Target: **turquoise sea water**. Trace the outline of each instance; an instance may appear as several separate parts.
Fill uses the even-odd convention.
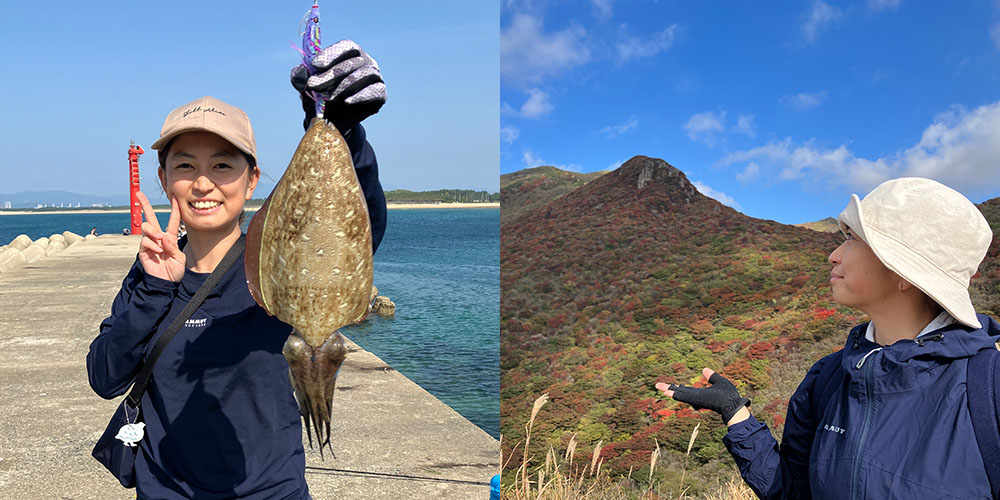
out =
[[[493,436],[499,438],[499,209],[418,209],[389,211],[387,231],[375,258],[374,282],[380,293],[396,302],[396,316],[392,319],[374,318],[359,326],[345,328],[343,332],[365,349],[375,354],[406,376]],[[96,226],[99,234],[119,234],[128,223],[128,214],[33,214],[29,215],[0,215],[0,246],[23,233],[34,239],[68,230],[83,236]],[[165,212],[160,218],[164,224],[168,216]]]

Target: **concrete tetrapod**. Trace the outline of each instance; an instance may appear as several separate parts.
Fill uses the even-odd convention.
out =
[[[26,263],[31,263],[46,255],[47,242],[44,244],[37,242],[26,248],[22,252],[26,260]]]
[[[82,236],[76,234],[69,231],[64,231],[62,234],[66,242],[67,247],[71,246],[75,244],[84,240]]]
[[[46,250],[46,256],[51,255],[60,251],[66,248],[65,242],[61,241],[54,242],[50,242],[50,243]]]
[[[21,234],[16,237],[12,240],[8,246],[15,249],[22,250],[26,248],[32,244],[32,240],[26,234]]]
[[[2,253],[0,253],[0,272],[4,272],[21,266],[27,263],[22,251],[15,248],[8,248]]]

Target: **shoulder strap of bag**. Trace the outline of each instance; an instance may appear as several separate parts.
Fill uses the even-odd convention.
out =
[[[1000,352],[996,349],[985,349],[979,351],[969,359],[967,385],[969,405],[973,428],[986,470],[994,499],[1000,499],[1000,414],[1000,360]]]
[[[163,351],[165,347],[180,329],[186,321],[201,305],[209,294],[216,286],[224,275],[239,258],[245,247],[245,235],[241,235],[192,298],[159,338],[143,366],[126,398],[126,402],[133,408],[137,408],[147,385],[156,361]]]

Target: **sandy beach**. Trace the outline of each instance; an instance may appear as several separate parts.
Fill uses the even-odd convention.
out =
[[[387,208],[391,210],[400,209],[436,209],[459,208],[500,208],[500,202],[494,202],[492,203],[388,203]],[[19,215],[42,214],[88,214],[111,213],[129,213],[128,207],[117,208],[104,210],[91,209],[38,211],[32,210],[0,210],[0,215]],[[255,211],[260,207],[247,207],[247,211]]]

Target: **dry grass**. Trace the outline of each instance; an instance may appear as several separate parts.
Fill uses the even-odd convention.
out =
[[[684,482],[688,458],[699,432],[699,426],[694,426],[685,455],[680,480],[677,485],[660,483],[654,479],[654,472],[661,453],[659,442],[654,440],[656,446],[650,457],[650,469],[646,486],[641,488],[635,487],[631,471],[625,477],[611,478],[607,472],[601,470],[603,462],[599,455],[604,442],[599,442],[595,445],[590,462],[580,464],[573,462],[578,444],[575,434],[571,436],[561,460],[554,449],[549,448],[543,464],[536,466],[534,457],[527,452],[535,419],[540,409],[548,400],[548,394],[538,397],[534,403],[529,421],[525,426],[526,432],[522,462],[517,468],[513,483],[504,488],[502,497],[508,500],[687,500],[695,498],[688,495]],[[756,496],[738,477],[734,477],[714,491],[701,497],[705,500],[752,500]],[[508,470],[511,455],[507,457],[502,469]],[[519,447],[519,443],[514,446],[514,451]]]

